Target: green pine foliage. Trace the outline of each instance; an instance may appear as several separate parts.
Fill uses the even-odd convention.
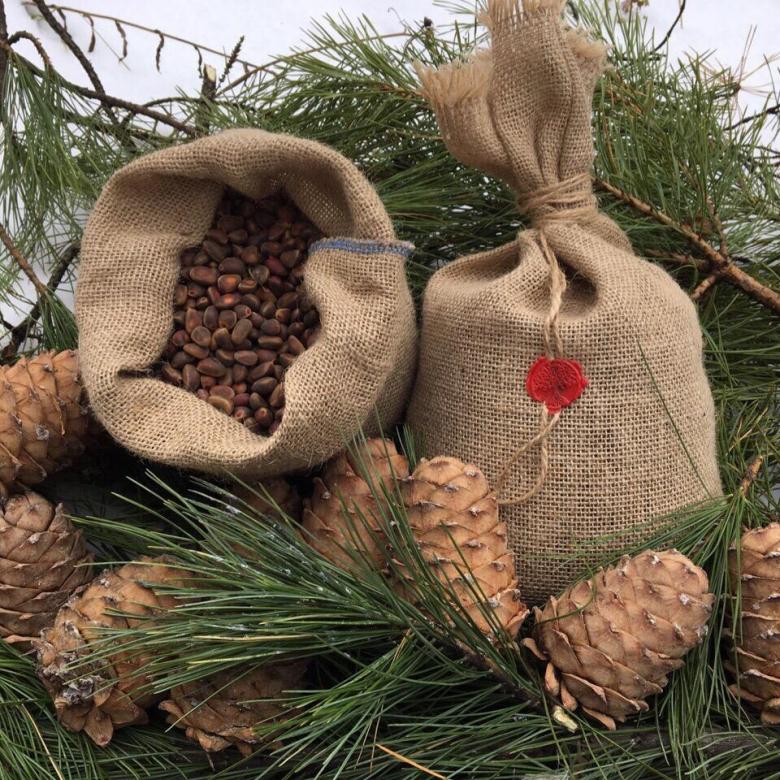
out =
[[[227,670],[239,675],[256,665],[287,658],[311,659],[305,688],[294,695],[288,720],[261,726],[274,746],[247,760],[229,752],[209,759],[157,714],[149,726],[121,730],[103,751],[60,727],[30,659],[0,644],[0,777],[4,780],[150,778],[309,778],[610,778],[779,778],[778,731],[765,728],[728,693],[722,651],[723,633],[734,627],[728,610],[727,551],[743,529],[778,518],[778,367],[780,363],[779,315],[743,288],[721,279],[703,290],[714,252],[766,288],[780,290],[780,212],[777,95],[767,97],[767,111],[743,119],[734,107],[739,81],[706,55],[673,62],[648,34],[640,15],[620,13],[612,0],[576,0],[568,12],[610,44],[610,67],[594,96],[595,177],[602,208],[627,232],[637,253],[666,267],[698,301],[705,342],[705,359],[718,410],[724,496],[636,530],[628,549],[675,546],[707,569],[716,601],[709,634],[648,713],[609,734],[576,714],[566,716],[544,695],[538,664],[506,638],[489,643],[419,559],[397,494],[376,492],[397,558],[417,579],[415,602],[398,597],[386,576],[366,568],[360,576],[346,575],[312,550],[290,522],[262,519],[222,489],[163,470],[147,475],[126,456],[87,466],[41,488],[53,499],[66,497],[105,566],[143,554],[173,556],[195,576],[182,607],[137,630],[101,639],[95,650],[108,654],[120,638],[129,652],[156,650],[151,670],[156,691]],[[482,32],[471,20],[437,30],[425,25],[382,37],[367,19],[328,18],[313,29],[307,46],[248,74],[226,73],[213,97],[185,93],[143,106],[96,98],[94,91],[66,81],[42,61],[33,62],[3,48],[2,158],[0,162],[0,222],[52,292],[20,303],[22,270],[7,253],[0,264],[0,300],[7,305],[38,306],[22,332],[6,336],[21,352],[75,345],[76,328],[56,293],[73,284],[84,220],[109,175],[141,154],[227,127],[255,126],[327,142],[356,162],[376,186],[402,238],[416,243],[408,278],[419,297],[429,274],[443,262],[511,240],[521,223],[506,187],[458,164],[446,151],[431,113],[418,93],[412,62],[441,63],[467,55]],[[414,444],[407,432],[399,432],[408,453]]]

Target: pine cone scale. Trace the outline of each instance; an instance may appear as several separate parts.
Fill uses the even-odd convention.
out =
[[[401,486],[410,527],[424,560],[430,564],[438,580],[446,586],[482,632],[491,636],[499,625],[514,637],[528,612],[518,590],[513,556],[508,549],[505,523],[500,521],[497,503],[482,472],[473,465],[466,464],[454,458],[440,456],[429,460],[423,460]]]
[[[90,422],[86,411],[84,393],[79,379],[77,354],[73,351],[65,351],[58,353],[43,353],[32,358],[23,358],[13,365],[0,367],[0,486],[7,493],[16,482],[29,486],[40,482],[50,473],[69,464],[71,459],[81,453],[90,434]]]
[[[100,575],[81,591],[75,593],[58,612],[52,626],[44,631],[41,638],[33,643],[38,655],[38,675],[52,696],[61,724],[72,731],[84,731],[98,745],[107,745],[115,730],[124,726],[147,723],[147,709],[160,698],[146,690],[149,678],[140,672],[149,660],[146,654],[124,649],[120,643],[108,658],[91,661],[91,644],[104,638],[106,629],[134,628],[163,611],[175,607],[179,601],[170,593],[156,593],[154,586],[182,586],[191,575],[164,559],[142,559],[141,563],[131,563]]]
[[[396,481],[407,477],[409,472],[408,462],[391,441],[382,439],[369,439],[350,452],[342,453],[327,463],[320,478],[314,480],[314,493],[305,503],[302,525],[307,542],[323,556],[342,569],[355,573],[361,571],[362,557],[378,569],[384,569],[387,561],[387,541],[381,529],[385,519],[382,514],[383,491],[395,492]]]
[[[729,550],[729,571],[732,593],[734,597],[732,610],[737,612],[738,640],[732,643],[733,663],[728,666],[736,675],[735,683],[730,687],[731,691],[760,710],[762,722],[776,725],[780,720],[780,524],[773,523],[765,527],[743,532],[740,545]]]
[[[14,642],[28,642],[38,636],[42,630],[52,623],[57,611],[72,593],[86,583],[90,576],[89,566],[91,559],[80,531],[75,529],[60,507],[54,507],[38,495],[29,492],[9,498],[0,514],[0,636]]]
[[[263,723],[283,718],[286,711],[282,699],[285,692],[300,686],[306,670],[306,663],[298,661],[261,666],[235,679],[235,672],[224,672],[203,680],[175,687],[170,693],[170,698],[160,703],[160,709],[168,715],[168,723],[184,729],[188,738],[199,743],[206,752],[217,752],[234,746],[244,755],[249,755],[264,742],[255,729]]]

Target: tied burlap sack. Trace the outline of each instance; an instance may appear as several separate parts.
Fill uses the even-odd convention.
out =
[[[392,224],[376,192],[350,161],[322,144],[257,130],[233,130],[144,156],[115,174],[104,189],[86,226],[76,300],[81,370],[94,413],[116,440],[142,457],[179,467],[217,474],[228,472],[250,479],[271,476],[321,462],[342,448],[364,425],[373,429],[378,419],[389,425],[402,415],[410,387],[416,355],[416,330],[413,305],[403,272],[410,245],[396,241]],[[321,332],[317,342],[297,359],[285,376],[286,406],[282,426],[270,437],[259,436],[185,390],[152,378],[150,368],[158,361],[172,329],[173,299],[182,249],[200,243],[226,186],[258,200],[282,188],[327,237],[313,246],[305,269],[304,290],[321,315]]]
[[[419,369],[408,418],[428,452],[452,455],[474,463],[487,473],[503,506],[524,595],[533,603],[559,591],[584,569],[624,543],[627,529],[721,491],[716,461],[714,407],[703,366],[701,334],[693,304],[665,271],[633,255],[627,238],[611,220],[597,212],[589,175],[593,154],[590,119],[592,92],[604,62],[604,48],[561,25],[562,0],[525,0],[525,8],[510,0],[491,0],[486,17],[493,45],[467,62],[421,73],[423,89],[434,109],[447,146],[459,160],[507,181],[516,193],[520,210],[529,217],[533,227],[502,248],[460,259],[438,271],[429,283],[424,301]],[[529,393],[546,392],[559,400],[573,390],[563,403],[538,403]],[[559,371],[536,376],[538,359]]]

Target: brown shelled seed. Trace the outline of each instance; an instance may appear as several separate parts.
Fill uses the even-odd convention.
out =
[[[280,426],[284,411],[284,373],[315,339],[319,328],[319,314],[301,292],[309,246],[322,235],[285,195],[277,194],[256,202],[238,193],[227,191],[201,244],[184,250],[180,256],[181,274],[174,291],[173,333],[161,359],[158,375],[166,381],[186,389],[258,434],[270,435]]]

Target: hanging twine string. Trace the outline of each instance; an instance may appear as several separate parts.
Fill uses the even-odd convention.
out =
[[[590,190],[590,175],[582,174],[566,180],[549,185],[530,194],[519,203],[520,213],[529,214],[537,234],[537,241],[549,268],[550,305],[543,323],[543,341],[546,358],[553,359],[564,357],[564,348],[558,325],[564,295],[567,285],[566,277],[545,235],[545,225],[558,220],[581,221],[596,214],[596,201]],[[546,405],[542,404],[539,427],[535,436],[515,450],[507,462],[496,480],[493,492],[499,505],[506,506],[521,504],[531,499],[541,490],[549,474],[550,462],[550,436],[560,420],[561,411],[550,413]],[[526,453],[538,444],[540,448],[539,469],[534,484],[522,495],[502,499],[498,498],[504,488],[513,468]]]

